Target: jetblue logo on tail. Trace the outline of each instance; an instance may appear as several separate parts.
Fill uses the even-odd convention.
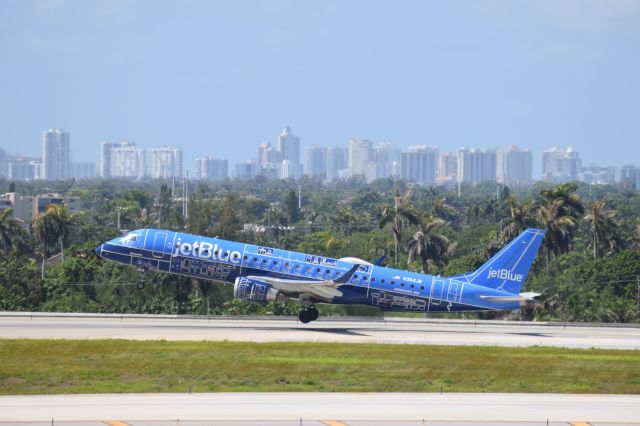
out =
[[[490,268],[488,272],[487,278],[496,278],[504,280],[514,281],[518,282],[522,282],[524,278],[522,274],[517,274],[513,273],[507,269],[496,269]]]

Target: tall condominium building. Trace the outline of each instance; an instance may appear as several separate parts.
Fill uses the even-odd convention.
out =
[[[160,148],[156,148],[148,149],[148,173],[151,178],[165,178],[178,177],[182,176],[182,150],[177,148],[167,147],[162,147]]]
[[[147,158],[145,150],[137,148],[133,145],[114,148],[111,151],[113,155],[112,160],[113,161],[111,170],[112,170],[111,176],[121,178],[141,178],[147,175]]]
[[[579,174],[579,179],[580,181],[592,184],[614,184],[616,181],[616,175],[619,175],[618,168],[610,166],[601,166],[594,164],[590,164],[587,166],[583,166]]]
[[[27,181],[37,179],[39,179],[42,166],[42,163],[35,161],[21,161],[23,162],[8,163],[8,178],[11,180],[23,180]]]
[[[227,179],[228,175],[228,160],[224,159],[218,159],[208,155],[207,157],[196,159],[196,178],[201,179],[215,181],[223,181]]]
[[[457,153],[444,153],[440,154],[438,162],[438,181],[441,183],[452,183],[456,181],[457,171]]]
[[[457,151],[457,178],[458,182],[464,182],[477,183],[486,180],[496,181],[496,151],[492,149],[470,149],[462,148]]]
[[[247,160],[242,162],[235,165],[235,171],[234,178],[241,180],[250,180],[255,178],[259,174],[260,170],[260,165],[255,161],[251,160]]]
[[[302,173],[302,169],[301,164],[297,163],[287,160],[283,160],[280,165],[280,168],[278,176],[279,179],[297,179],[301,177]]]
[[[69,133],[60,129],[50,129],[42,133],[43,147],[43,179],[50,180],[66,179],[68,176],[70,154],[69,141]]]
[[[279,153],[279,157],[276,161],[281,161],[288,160],[289,162],[299,164],[300,162],[300,138],[293,134],[290,127],[286,126],[278,137],[276,149]]]
[[[521,149],[514,145],[507,148],[497,150],[497,154],[496,175],[497,181],[503,184],[522,184],[526,185],[531,184],[533,180],[532,175],[532,152],[528,149]]]
[[[370,181],[381,178],[386,178],[398,175],[401,161],[401,149],[391,143],[383,143],[376,146],[373,150],[373,164],[369,165],[368,181]]]
[[[349,141],[349,157],[348,168],[350,176],[355,176],[362,175],[366,177],[368,173],[370,165],[373,159],[373,155],[372,142],[366,139],[353,139]]]
[[[135,147],[135,143],[125,140],[121,140],[116,142],[100,142],[99,162],[98,169],[98,175],[103,178],[115,177],[115,155],[113,149],[118,148]]]
[[[640,189],[640,168],[632,165],[623,165],[618,171],[618,175],[616,180],[621,183],[625,187],[631,189]]]
[[[554,182],[559,183],[578,179],[582,164],[578,152],[571,147],[564,148],[552,147],[542,152],[542,179]]]
[[[274,149],[270,142],[264,142],[266,143],[259,144],[257,148],[257,152],[258,162],[260,164],[272,163],[276,163],[281,161],[280,157],[279,152]]]
[[[439,153],[438,148],[424,145],[413,145],[408,148],[406,152],[402,152],[401,175],[402,179],[407,182],[416,183],[422,185],[432,185],[436,183],[437,168]]]
[[[322,146],[314,145],[305,149],[305,162],[304,164],[305,174],[313,178],[325,179],[327,174],[327,148]]]
[[[8,157],[6,151],[0,148],[0,177],[7,177],[8,173]]]
[[[327,158],[326,181],[332,181],[332,180],[340,177],[345,174],[345,170],[348,170],[349,156],[349,149],[346,147],[329,147],[327,150]]]
[[[95,162],[69,162],[69,177],[77,179],[93,179],[96,177],[95,168]]]

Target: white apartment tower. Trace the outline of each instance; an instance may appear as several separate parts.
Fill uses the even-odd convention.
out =
[[[496,163],[497,159],[496,151],[492,149],[470,149],[462,148],[457,151],[457,178],[458,182],[462,182],[477,183],[486,180],[496,181]]]
[[[372,142],[366,139],[353,139],[349,141],[349,157],[348,168],[350,176],[356,176],[361,175],[366,176],[369,170],[369,166],[373,159]]]
[[[497,182],[504,184],[523,184],[527,185],[532,183],[532,152],[528,149],[521,149],[514,145],[507,148],[497,150],[496,176]]]
[[[571,147],[563,148],[553,147],[543,151],[542,157],[542,176],[544,180],[552,181],[558,183],[565,182],[578,179],[582,164],[578,152]]]
[[[208,155],[207,157],[196,159],[196,178],[201,179],[215,181],[223,181],[227,179],[228,175],[228,160],[224,159],[218,159]]]
[[[327,160],[326,177],[326,181],[331,181],[345,174],[344,171],[348,169],[349,157],[349,149],[346,147],[331,147],[327,149]]]
[[[438,167],[438,181],[441,183],[452,183],[456,181],[457,171],[457,153],[444,153],[439,156]]]
[[[402,179],[408,182],[423,185],[432,185],[436,183],[437,166],[438,162],[439,152],[438,148],[424,145],[413,145],[408,148],[406,152],[402,152],[401,175]]]
[[[159,148],[148,149],[148,158],[149,176],[152,178],[165,178],[178,177],[182,176],[182,150],[177,148],[167,147],[163,147]]]
[[[315,145],[305,148],[305,161],[304,166],[305,170],[305,174],[313,178],[325,179],[327,172],[327,148],[322,146]]]
[[[112,148],[112,177],[133,178],[143,178],[146,174],[147,159],[145,150],[136,148],[134,144],[122,146],[116,148]]]
[[[69,133],[60,129],[50,129],[42,133],[43,147],[43,173],[42,178],[46,180],[53,180],[66,179],[68,176],[70,153],[69,142]]]
[[[299,164],[300,162],[300,138],[293,134],[290,127],[286,126],[278,137],[276,149],[279,153],[279,161],[289,160],[289,162]]]

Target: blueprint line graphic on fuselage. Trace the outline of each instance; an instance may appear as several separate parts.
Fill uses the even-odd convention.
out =
[[[545,233],[536,229],[525,230],[477,270],[450,277],[436,276],[375,265],[363,260],[351,258],[336,259],[328,257],[158,229],[139,229],[105,243],[96,248],[96,253],[102,258],[135,267],[143,274],[148,270],[226,282],[234,284],[234,297],[259,303],[277,300],[298,299],[302,303],[301,322],[310,322],[318,317],[315,303],[356,304],[373,306],[385,310],[424,312],[445,312],[491,310],[514,310],[531,307],[535,304],[535,293],[520,293]]]

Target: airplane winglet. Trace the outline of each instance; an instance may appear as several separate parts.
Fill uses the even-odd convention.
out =
[[[355,264],[353,267],[339,278],[333,281],[334,284],[346,284],[356,271],[360,268],[361,264]]]

